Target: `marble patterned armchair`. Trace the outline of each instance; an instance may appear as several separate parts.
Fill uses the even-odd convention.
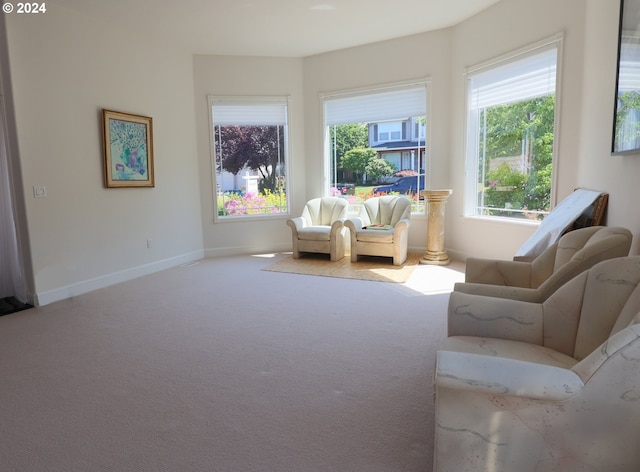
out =
[[[455,284],[454,291],[534,302],[542,302],[564,284],[580,273],[601,261],[608,259],[627,256],[631,247],[632,235],[629,229],[618,227],[592,226],[572,231],[562,236],[559,241],[548,248],[540,255],[530,262],[468,258],[466,262],[465,282]]]
[[[299,258],[303,252],[329,254],[331,262],[343,259],[345,252],[345,240],[346,230],[344,226],[344,221],[347,215],[348,203],[345,199],[337,197],[323,197],[310,200],[306,203],[301,216],[287,220],[287,224],[291,227],[292,235],[292,250],[294,258]]]
[[[455,292],[451,295],[448,318],[448,337],[438,351],[434,380],[436,427],[434,462],[434,472],[460,472],[485,470],[495,472],[558,472],[597,471],[637,472],[640,468],[640,255],[603,261],[566,283],[543,303],[534,303]]]
[[[411,200],[403,196],[393,195],[369,198],[362,205],[358,217],[345,220],[345,226],[350,229],[351,262],[357,262],[361,255],[393,257],[393,265],[401,265],[406,261],[408,254],[408,233],[411,211]],[[373,225],[377,226],[374,230]]]

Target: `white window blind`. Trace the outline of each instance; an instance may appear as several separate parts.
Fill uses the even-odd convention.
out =
[[[287,103],[286,99],[275,101],[267,101],[258,103],[254,100],[249,103],[238,100],[218,100],[214,99],[212,102],[212,115],[215,126],[254,126],[283,125],[287,125]]]
[[[469,106],[471,110],[476,110],[504,104],[514,103],[548,95],[555,93],[557,60],[557,48],[551,48],[520,59],[514,60],[490,69],[470,73],[468,78],[469,84]]]
[[[410,117],[426,115],[426,84],[417,84],[391,90],[371,91],[357,95],[347,96],[325,97],[325,125],[338,125],[352,123],[365,123],[405,119]]]

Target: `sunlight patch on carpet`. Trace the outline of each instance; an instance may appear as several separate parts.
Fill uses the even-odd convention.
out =
[[[391,258],[368,256],[364,256],[357,262],[351,262],[349,255],[336,262],[331,262],[328,255],[320,254],[306,254],[298,259],[293,259],[291,254],[262,269],[267,271],[282,272],[298,274],[387,282],[402,283],[407,281],[418,264],[421,256],[420,254],[409,254],[406,262],[400,266],[393,266]]]

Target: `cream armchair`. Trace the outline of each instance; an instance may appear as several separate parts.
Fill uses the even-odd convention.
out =
[[[352,218],[345,221],[345,226],[350,229],[351,261],[356,263],[361,255],[393,257],[393,265],[401,265],[407,260],[408,246],[408,232],[411,209],[411,201],[405,196],[382,196],[368,199],[363,203],[357,218]],[[378,225],[378,229],[372,229],[372,225]]]
[[[287,224],[291,227],[292,235],[293,257],[298,259],[303,252],[329,254],[331,262],[343,259],[345,252],[345,240],[346,230],[344,226],[344,221],[347,215],[348,203],[345,199],[337,197],[326,197],[312,199],[306,203],[301,216],[287,220]]]
[[[633,236],[627,228],[596,226],[583,228],[567,233],[539,256],[530,262],[468,258],[466,262],[465,282],[455,284],[454,291],[534,302],[542,302],[564,284],[580,273],[601,261],[608,259],[628,256]]]
[[[434,472],[458,472],[484,470],[495,472],[550,472],[599,471],[634,472],[640,470],[640,266],[640,255],[603,261],[565,284],[543,303],[533,303],[454,292],[450,298],[448,336],[438,351],[434,381],[436,426],[434,460]]]

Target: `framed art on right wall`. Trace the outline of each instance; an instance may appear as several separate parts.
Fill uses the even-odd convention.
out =
[[[612,147],[612,154],[625,154],[640,153],[640,0],[620,0],[620,14],[617,69]]]

